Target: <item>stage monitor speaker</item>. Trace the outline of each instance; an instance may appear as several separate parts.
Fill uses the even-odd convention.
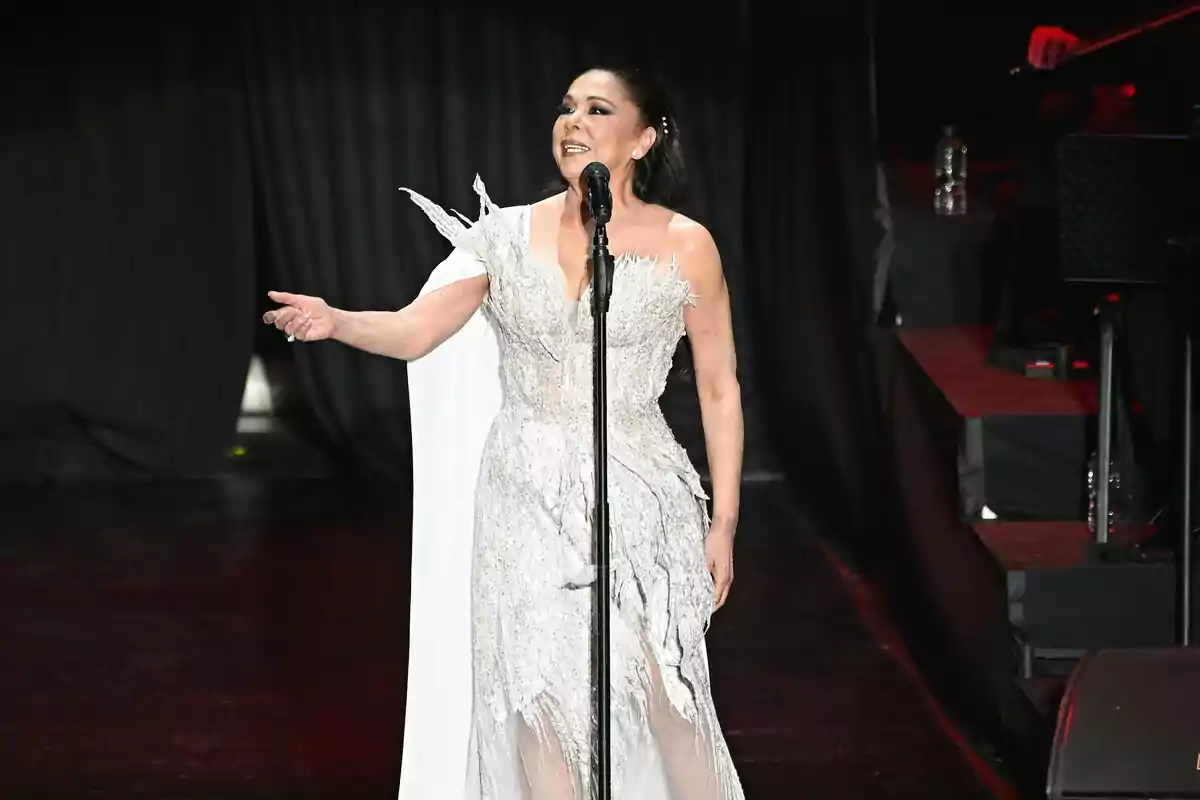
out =
[[[1189,648],[1106,650],[1083,659],[1071,677],[1061,703],[1047,781],[1047,796],[1053,800],[1107,799],[1112,800],[1172,800],[1200,797],[1200,650]]]
[[[1168,239],[1195,232],[1199,207],[1195,185],[1196,148],[1187,136],[1072,134],[1060,140],[1057,150],[1060,223],[1059,240],[1062,277],[1067,283],[1088,283],[1165,286],[1168,281]]]

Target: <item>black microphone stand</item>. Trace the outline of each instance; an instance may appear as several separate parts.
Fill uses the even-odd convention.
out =
[[[1182,486],[1180,502],[1180,550],[1177,560],[1179,565],[1178,618],[1178,643],[1185,647],[1193,646],[1194,625],[1192,603],[1193,564],[1192,489],[1194,459],[1193,426],[1193,376],[1195,315],[1192,309],[1197,285],[1196,272],[1200,267],[1200,236],[1193,234],[1171,241],[1174,251],[1176,269],[1182,278],[1183,291],[1178,293],[1182,319],[1184,359],[1183,381]],[[1191,169],[1200,163],[1200,102],[1193,103],[1190,134],[1191,150]]]
[[[596,570],[594,602],[593,651],[593,686],[596,722],[593,772],[598,800],[610,800],[611,785],[610,672],[610,534],[608,496],[607,403],[607,316],[612,287],[613,259],[609,251],[606,224],[611,213],[608,203],[596,203],[592,210],[594,226],[592,246],[594,347],[593,354],[593,392],[595,509],[593,523],[593,560]]]

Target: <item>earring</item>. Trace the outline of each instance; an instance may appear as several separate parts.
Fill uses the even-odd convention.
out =
[[[640,152],[635,150],[632,154],[632,158],[636,160],[640,158],[641,156]]]

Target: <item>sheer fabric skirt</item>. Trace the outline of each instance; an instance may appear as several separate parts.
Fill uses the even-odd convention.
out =
[[[510,446],[497,459],[486,456],[477,502],[472,635],[475,685],[469,795],[489,800],[589,800],[597,795],[592,783],[591,621],[594,574],[591,568],[590,460],[563,454],[557,482],[544,475],[523,474],[514,464],[531,464]],[[634,800],[743,800],[744,796],[715,713],[702,634],[712,607],[712,584],[703,550],[708,521],[702,502],[679,475],[612,460],[609,472],[610,525],[612,529],[611,664],[611,760],[614,798]]]

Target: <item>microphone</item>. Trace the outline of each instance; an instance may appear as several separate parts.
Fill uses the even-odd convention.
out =
[[[601,162],[592,162],[582,171],[582,180],[586,193],[589,212],[598,225],[606,224],[610,220],[612,201],[609,185],[610,175],[609,171]]]

